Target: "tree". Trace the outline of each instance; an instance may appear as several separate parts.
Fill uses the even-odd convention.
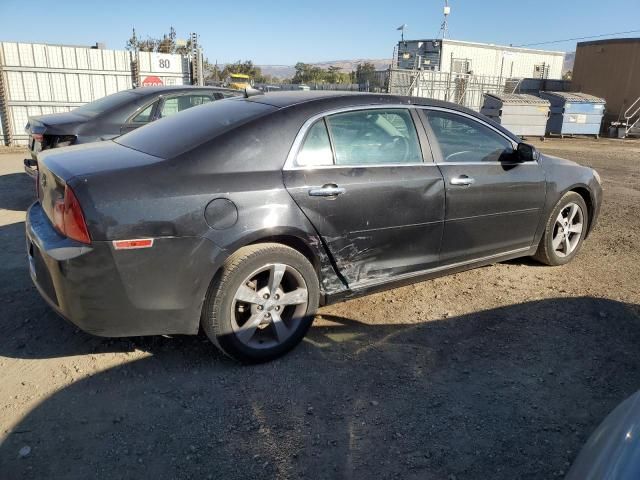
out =
[[[368,61],[364,63],[358,64],[355,74],[357,84],[364,84],[373,82],[375,75],[376,70],[374,65]]]
[[[327,69],[327,73],[326,77],[328,82],[331,83],[340,83],[342,73],[340,67],[335,66],[331,66]]]
[[[203,70],[205,85],[209,82],[215,83],[223,81],[224,79],[222,75],[222,72],[217,63],[213,64],[208,61],[206,58],[203,63]]]
[[[260,83],[265,83],[260,67],[254,65],[251,60],[247,60],[243,61],[239,60],[235,63],[231,64],[227,64],[222,71],[222,77],[223,79],[233,73],[249,75],[255,82]]]
[[[140,39],[137,34],[135,28],[133,28],[131,37],[127,40],[125,48],[130,51],[153,52],[171,54],[188,54],[191,50],[191,39],[187,40],[186,44],[178,46],[176,42],[177,36],[175,29],[171,26],[168,34],[163,34],[161,38],[155,38],[147,36],[146,39]]]
[[[296,72],[294,76],[291,80],[291,83],[340,83],[344,84],[348,83],[352,83],[351,74],[343,72],[339,66],[331,66],[325,69],[309,64],[298,62],[294,67]]]

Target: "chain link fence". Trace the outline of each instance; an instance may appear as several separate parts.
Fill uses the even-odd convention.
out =
[[[445,72],[422,70],[412,70],[390,69],[388,73],[388,92],[392,94],[429,98],[456,103],[477,111],[481,109],[485,93],[500,93],[505,92],[506,78],[502,77],[482,76]]]

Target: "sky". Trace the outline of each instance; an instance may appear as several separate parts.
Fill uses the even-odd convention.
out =
[[[56,0],[53,12],[51,0],[0,0],[0,41],[15,41],[85,45],[101,42],[114,49],[123,49],[133,27],[141,37],[158,37],[175,27],[179,38],[188,38],[189,32],[197,32],[206,57],[212,62],[224,63],[250,59],[256,64],[292,65],[299,61],[311,63],[333,60],[391,58],[394,46],[400,37],[397,26],[407,24],[405,38],[431,38],[437,35],[442,20],[443,0],[367,1],[358,0],[206,1],[186,1]],[[519,45],[640,29],[640,0],[619,0],[612,2],[597,0],[450,0],[449,37],[454,39],[510,45]],[[575,51],[576,40],[539,46],[534,48],[565,51]],[[640,36],[640,32],[620,36]]]

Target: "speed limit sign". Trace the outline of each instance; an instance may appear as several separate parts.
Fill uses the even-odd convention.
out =
[[[155,72],[170,71],[174,68],[173,61],[174,59],[172,55],[164,54],[152,53],[152,70]]]

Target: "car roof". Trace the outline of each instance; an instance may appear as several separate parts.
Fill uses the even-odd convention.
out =
[[[383,105],[392,103],[399,104],[428,106],[443,107],[467,113],[478,113],[460,105],[429,98],[413,97],[382,93],[355,92],[345,91],[280,91],[278,92],[269,92],[263,95],[252,96],[248,100],[273,106],[277,108],[287,108],[302,104],[314,103],[320,106],[325,103],[335,105],[336,100],[345,106],[354,105]]]
[[[129,90],[129,92],[139,95],[145,95],[161,93],[170,93],[188,91],[213,91],[242,93],[237,90],[227,89],[226,88],[188,85],[179,85],[175,86],[149,86],[141,87]]]
[[[289,91],[271,92],[261,95],[252,96],[245,100],[269,105],[280,109],[302,107],[302,106],[313,107],[317,112],[337,108],[365,105],[415,105],[444,108],[470,115],[490,124],[510,137],[517,142],[521,141],[518,137],[487,117],[475,111],[460,105],[431,98],[413,97],[382,93],[355,92],[345,91],[317,91]]]

